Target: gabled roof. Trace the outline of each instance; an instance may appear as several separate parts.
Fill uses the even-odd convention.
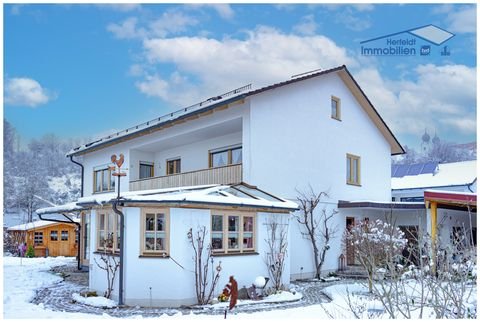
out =
[[[258,208],[264,210],[287,212],[293,211],[298,209],[298,205],[294,202],[272,195],[257,188],[244,183],[232,185],[222,185],[216,184],[212,185],[194,186],[126,192],[121,192],[121,202],[127,206],[129,204],[161,204],[184,205],[198,205]],[[111,204],[118,196],[114,193],[106,193],[80,198],[76,203],[76,207],[86,208]],[[67,207],[62,208],[56,207],[50,207],[37,210],[37,213],[46,214],[58,212],[60,208],[63,212]]]
[[[277,83],[256,89],[250,90],[251,84],[208,99],[200,103],[172,112],[150,121],[134,126],[130,128],[96,140],[81,146],[75,148],[68,152],[66,156],[72,156],[85,154],[121,142],[152,133],[175,124],[197,118],[213,110],[238,103],[247,98],[264,92],[309,79],[333,73],[337,73],[344,83],[349,89],[370,118],[375,124],[390,145],[392,155],[402,154],[406,152],[393,134],[363,91],[350,73],[345,65],[334,68],[293,78],[287,81]]]
[[[57,225],[61,223],[43,220],[39,220],[37,221],[36,221],[24,224],[8,227],[7,231],[27,231],[32,229],[36,229],[46,227],[52,225]],[[78,222],[80,222],[80,220],[74,217],[73,221]]]
[[[402,177],[396,177],[392,178],[391,185],[392,190],[412,189],[459,186],[467,186],[473,184],[476,180],[477,176],[476,167],[476,160],[468,161],[438,164],[438,171],[431,173],[426,173],[414,175],[406,175]]]

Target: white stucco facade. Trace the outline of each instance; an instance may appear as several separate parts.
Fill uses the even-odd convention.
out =
[[[142,229],[141,208],[135,207],[125,207],[121,209],[125,215],[125,224],[127,228],[125,233],[124,286],[124,300],[126,305],[155,306],[171,307],[196,304],[193,250],[187,238],[188,231],[192,228],[194,233],[199,228],[203,226],[210,227],[211,213],[210,209],[169,208],[170,220],[170,248],[168,257],[148,257],[142,256],[141,245],[141,235]],[[288,214],[265,213],[259,212],[256,216],[257,238],[255,242],[256,249],[254,253],[235,256],[227,255],[217,255],[213,256],[215,268],[221,262],[221,276],[214,293],[217,297],[227,283],[230,275],[234,276],[238,283],[239,287],[250,287],[257,276],[269,277],[264,258],[268,248],[265,240],[267,233],[267,222],[272,219],[285,223],[288,221]],[[102,295],[107,287],[106,272],[97,267],[95,261],[102,263],[100,259],[101,251],[97,251],[96,239],[92,237],[90,247],[93,251],[91,255],[89,288]],[[96,209],[91,211],[91,231],[93,237],[96,233],[98,221]],[[283,283],[288,286],[290,278],[290,260],[287,258]],[[113,298],[118,299],[118,278],[114,285]],[[207,242],[210,238],[209,231],[206,237]]]

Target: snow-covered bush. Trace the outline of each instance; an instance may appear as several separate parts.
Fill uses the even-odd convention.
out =
[[[346,244],[353,246],[356,258],[368,273],[369,281],[369,288],[372,292],[372,283],[376,276],[379,269],[391,268],[386,263],[396,262],[400,259],[402,251],[405,248],[407,241],[404,237],[404,233],[398,228],[389,223],[379,220],[371,221],[366,220],[358,223],[345,233]]]

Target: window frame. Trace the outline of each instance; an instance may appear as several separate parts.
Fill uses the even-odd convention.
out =
[[[37,246],[43,245],[43,231],[34,231],[34,245]],[[41,239],[40,240],[40,241],[37,240]]]
[[[112,175],[112,170],[109,165],[104,165],[102,166],[94,167],[93,170],[93,190],[92,190],[94,194],[101,193],[114,192],[115,190],[115,181]],[[108,182],[108,186],[106,190],[103,189],[103,184],[105,172],[107,172],[110,179]],[[101,171],[101,179],[100,190],[96,190],[97,188],[97,173]]]
[[[243,148],[242,144],[238,144],[232,146],[221,148],[209,150],[209,168],[214,168],[227,166],[236,165],[242,164],[243,158]],[[223,152],[227,152],[227,161],[225,165],[219,166],[213,166],[213,155],[219,153],[225,153]],[[232,152],[233,151],[238,149],[242,149],[242,158],[241,162],[237,163],[233,163]]]
[[[154,162],[143,161],[139,161],[139,168],[138,173],[139,177],[137,178],[141,179],[145,179],[152,178],[154,177],[155,170],[154,169]],[[141,170],[142,166],[145,166],[150,167],[150,176],[146,177],[142,177],[141,174],[142,174]]]
[[[333,95],[331,95],[331,114],[331,118],[336,120],[341,121],[341,99]],[[336,112],[334,115],[332,104],[334,101],[336,104]]]
[[[96,214],[96,250],[102,252],[106,251],[114,253],[118,253],[120,251],[119,238],[119,226],[120,222],[119,215],[114,213],[113,211],[98,211]],[[104,235],[107,236],[111,235],[112,241],[112,246],[110,247],[101,244],[100,236],[102,231],[105,231]],[[111,217],[113,220],[110,231],[109,227],[109,221]],[[100,229],[102,220],[104,229]]]
[[[180,174],[181,172],[181,157],[174,157],[176,158],[167,159],[166,162],[166,174],[167,176],[170,175]],[[173,171],[171,174],[169,170],[170,169],[169,165],[172,161],[173,163]]]
[[[50,241],[58,241],[58,230],[50,230]]]
[[[213,231],[213,216],[222,216],[222,249],[212,249],[212,255],[229,255],[252,254],[257,254],[257,213],[253,212],[224,211],[218,211],[216,210],[211,212],[210,221],[210,228],[211,232],[210,239],[210,244],[213,245],[213,233],[219,233],[219,231]],[[239,217],[238,243],[239,247],[237,248],[229,248],[229,234],[234,232],[229,231],[229,217],[233,217],[231,216]],[[251,237],[252,239],[252,247],[244,247],[245,237],[245,233],[252,233]],[[253,226],[251,231],[245,231],[245,217],[251,217]]]
[[[69,231],[67,230],[61,230],[60,236],[60,240],[63,241],[68,241],[69,237]],[[64,238],[64,233],[66,233],[66,238]]]
[[[140,221],[140,256],[151,257],[157,257],[164,258],[169,257],[170,251],[170,208],[142,208],[141,212]],[[146,216],[151,213],[155,213],[154,230],[154,235],[158,234],[156,222],[158,214],[164,214],[165,226],[164,230],[159,232],[165,232],[165,238],[164,236],[165,244],[163,250],[146,250],[145,247],[146,224]]]
[[[361,157],[359,156],[347,153],[346,155],[347,165],[348,163],[346,171],[347,173],[346,183],[350,185],[361,186]],[[355,181],[353,168],[354,170],[355,161],[357,161],[356,174],[357,174],[356,178],[357,180]]]

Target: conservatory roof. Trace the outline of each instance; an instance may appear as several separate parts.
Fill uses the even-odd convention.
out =
[[[148,190],[125,192],[121,193],[119,202],[125,205],[130,204],[172,204],[181,206],[184,205],[209,205],[235,207],[259,208],[263,211],[272,211],[290,212],[298,209],[298,205],[294,202],[278,197],[245,183],[231,185],[207,185]],[[70,205],[71,208],[79,207],[83,209],[110,204],[117,199],[116,193],[107,193],[109,194],[94,195],[87,197],[80,198],[74,205]],[[55,213],[59,211],[59,207],[50,207],[37,210],[37,213],[42,214]],[[67,206],[60,210],[65,211],[69,211]]]

